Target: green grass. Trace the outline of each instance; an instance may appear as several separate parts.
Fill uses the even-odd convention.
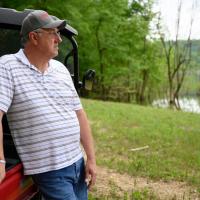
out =
[[[97,192],[99,191],[94,191],[93,189],[93,192],[89,193],[89,200],[159,200],[159,198],[148,188],[144,188],[139,191],[140,190],[135,190],[131,192],[129,191],[130,192],[121,191],[121,187],[120,189],[114,182],[111,182],[109,183],[110,191],[108,194],[102,194]]]
[[[98,165],[107,167],[115,170],[121,173],[127,173],[132,176],[136,176],[149,177],[155,180],[169,180],[184,181],[193,186],[199,187],[200,183],[200,115],[198,114],[186,113],[178,111],[174,111],[165,109],[160,109],[135,105],[82,99],[82,102],[90,120],[95,141],[95,146]],[[144,146],[148,145],[149,149],[133,152],[130,149]]]
[[[141,191],[137,191],[139,190],[134,191],[130,194],[129,194],[125,192],[124,193],[124,194],[119,196],[114,189],[120,189],[118,188],[114,188],[109,195],[105,195],[107,196],[100,194],[102,195],[98,195],[94,197],[90,192],[89,195],[89,200],[156,200],[160,199],[150,191],[146,189],[145,189]],[[171,200],[176,200],[174,199],[173,199]]]

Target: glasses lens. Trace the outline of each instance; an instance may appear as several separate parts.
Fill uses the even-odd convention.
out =
[[[49,31],[42,29],[42,31],[37,30],[33,32],[40,33],[46,33],[53,36],[57,36],[60,37],[60,31]]]

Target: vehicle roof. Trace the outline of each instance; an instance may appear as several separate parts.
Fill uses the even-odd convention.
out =
[[[25,9],[24,11],[18,11],[14,9],[6,8],[1,8],[0,6],[0,25],[2,25],[13,28],[20,29],[23,19],[33,10],[29,9]],[[71,26],[67,24],[65,27],[65,29],[63,31],[67,33],[69,35],[78,35],[78,34],[77,30],[72,27]]]

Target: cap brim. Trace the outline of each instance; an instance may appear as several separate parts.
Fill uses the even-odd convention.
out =
[[[58,28],[59,30],[64,29],[66,25],[66,21],[64,20],[58,20],[52,23],[50,23],[42,27],[43,28]]]

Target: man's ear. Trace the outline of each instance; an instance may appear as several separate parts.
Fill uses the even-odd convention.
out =
[[[38,44],[38,34],[34,32],[31,32],[28,34],[30,42],[36,45]]]

